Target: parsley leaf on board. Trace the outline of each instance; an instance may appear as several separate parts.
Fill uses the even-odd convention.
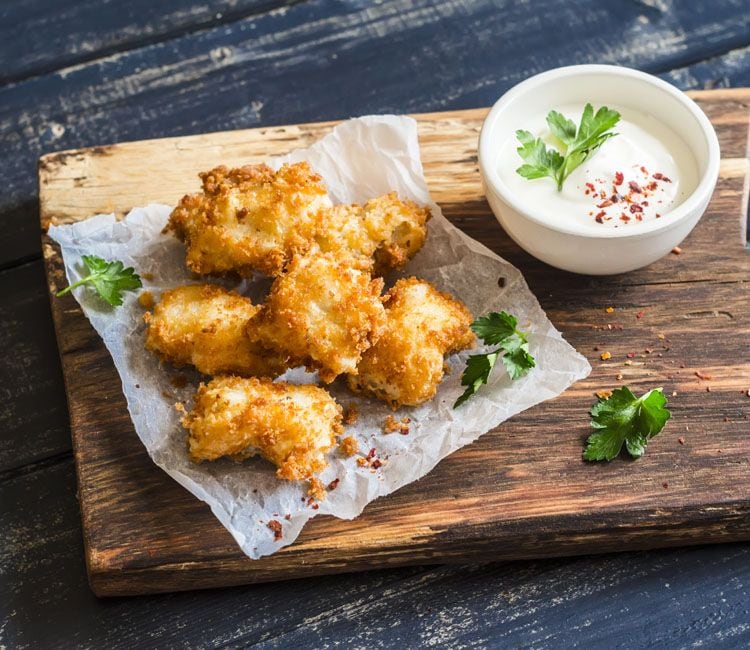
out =
[[[631,457],[640,458],[645,453],[647,442],[661,431],[672,415],[665,406],[668,402],[661,388],[650,390],[638,399],[627,386],[614,390],[609,398],[596,402],[590,412],[592,418],[591,426],[597,431],[589,436],[583,455],[584,459],[591,461],[605,460],[609,461],[618,456],[624,444]]]
[[[140,278],[132,267],[124,268],[123,262],[117,261],[109,262],[99,257],[91,255],[83,255],[82,259],[87,269],[89,274],[73,284],[58,292],[56,296],[61,296],[69,292],[74,288],[86,284],[91,284],[102,299],[112,306],[118,306],[123,303],[122,292],[136,289],[142,286]]]
[[[461,378],[461,384],[467,387],[465,391],[454,403],[454,409],[466,401],[487,381],[499,357],[503,363],[512,381],[524,375],[535,366],[535,361],[528,348],[527,335],[517,329],[517,320],[513,315],[504,312],[493,312],[478,318],[472,323],[471,328],[486,344],[500,346],[491,352],[469,356],[466,367]]]
[[[605,106],[600,108],[595,113],[592,104],[586,103],[579,125],[576,129],[575,123],[557,111],[550,111],[547,116],[547,123],[552,133],[564,147],[563,154],[553,148],[547,148],[543,140],[524,130],[517,130],[516,135],[521,145],[516,151],[525,163],[516,170],[518,174],[530,180],[548,177],[552,178],[556,183],[558,191],[562,189],[564,182],[573,171],[591,157],[607,139],[618,135],[610,130],[619,122],[621,116],[618,112]]]

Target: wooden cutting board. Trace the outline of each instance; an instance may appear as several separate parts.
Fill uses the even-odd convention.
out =
[[[697,92],[693,95],[716,126],[722,150],[721,178],[707,213],[681,249],[644,270],[610,278],[583,277],[557,271],[527,256],[503,233],[484,200],[477,168],[476,143],[485,109],[418,115],[425,173],[434,197],[456,225],[520,267],[556,327],[593,365],[593,374],[558,398],[528,410],[441,462],[427,477],[369,505],[360,517],[350,522],[320,516],[309,523],[295,544],[259,561],[248,560],[207,508],[152,463],[133,430],[112,359],[71,296],[51,300],[69,403],[88,570],[93,591],[103,596],[204,588],[409,564],[506,560],[750,539],[750,300],[750,256],[746,248],[749,164],[748,147],[750,89]],[[332,123],[272,127],[112,145],[51,154],[41,158],[39,172],[42,229],[52,221],[74,222],[102,212],[126,213],[130,208],[152,202],[172,203],[197,187],[196,173],[217,164],[242,165],[310,144],[330,130]],[[618,459],[608,464],[587,464],[580,460],[595,392],[627,383],[637,392],[663,385],[674,417],[639,461]],[[43,246],[51,294],[66,285],[57,248],[44,234]]]

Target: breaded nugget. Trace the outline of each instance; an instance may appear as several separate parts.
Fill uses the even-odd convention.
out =
[[[369,348],[379,335],[384,323],[385,315],[380,296],[383,285],[383,279],[372,279],[368,270],[356,268],[355,263],[349,256],[341,252],[318,253],[305,256],[296,256],[289,265],[286,272],[275,280],[265,303],[258,314],[248,325],[248,337],[262,346],[276,351],[296,365],[305,365],[311,370],[318,370],[322,381],[329,383],[339,374],[355,372],[362,353]]]
[[[307,250],[312,245],[320,211],[331,209],[331,202],[319,175],[315,174],[305,162],[282,166],[277,173],[264,164],[231,169],[221,166],[200,174],[203,192],[183,197],[171,214],[167,228],[186,244],[188,269],[200,274],[234,272],[247,277],[257,270],[272,276],[278,275],[294,253]]]
[[[282,479],[297,480],[307,479],[327,466],[326,453],[335,445],[335,436],[342,431],[342,409],[326,390],[312,385],[297,385],[265,379],[222,376],[200,385],[196,394],[194,408],[182,420],[182,424],[189,431],[188,444],[190,458],[194,461],[214,460],[227,455],[239,461],[257,453],[277,466],[277,476]]]
[[[358,374],[348,375],[348,385],[354,392],[369,393],[389,403],[394,410],[401,405],[417,405],[433,397],[444,374],[444,355],[473,347],[476,338],[470,328],[473,317],[464,304],[447,294],[438,291],[429,282],[413,278],[399,280],[385,296],[386,320],[385,330],[374,346],[365,352],[357,368]]]
[[[152,313],[148,312],[143,316],[147,324],[146,348],[160,355],[162,359],[177,365],[192,365],[201,372],[209,375],[229,373],[243,375],[276,376],[286,369],[283,359],[276,354],[262,349],[246,337],[247,324],[260,308],[249,299],[215,285],[187,285],[165,291]]]
[[[423,247],[427,232],[426,223],[431,215],[428,209],[413,202],[401,200],[394,191],[386,195],[370,200],[364,206],[356,204],[335,206],[331,210],[320,212],[320,225],[317,231],[316,240],[322,251],[345,249],[360,257],[373,259],[375,273],[381,275],[391,269],[401,268]]]

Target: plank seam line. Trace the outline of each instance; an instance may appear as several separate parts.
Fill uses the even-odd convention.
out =
[[[261,17],[281,9],[287,9],[303,3],[308,0],[284,0],[280,3],[272,6],[270,2],[258,8],[245,11],[238,10],[221,12],[221,18],[217,19],[215,17],[204,22],[186,26],[154,36],[135,39],[127,43],[105,47],[97,51],[82,55],[69,61],[60,67],[53,64],[39,66],[21,74],[4,76],[0,76],[0,88],[16,85],[71,68],[92,63],[110,56],[124,54],[153,45],[164,43],[184,37],[235,23],[248,18]]]
[[[73,454],[72,449],[43,458],[26,463],[17,467],[4,470],[0,472],[0,483],[13,480],[44,469],[69,461],[73,461]]]
[[[31,254],[15,259],[0,264],[0,274],[41,260],[42,256],[41,251],[36,253]]]

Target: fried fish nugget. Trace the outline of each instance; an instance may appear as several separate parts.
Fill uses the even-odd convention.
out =
[[[292,364],[306,366],[311,370],[318,370],[322,381],[329,383],[339,374],[355,372],[362,353],[376,341],[383,327],[385,315],[380,296],[383,285],[383,279],[372,279],[368,270],[358,268],[350,257],[340,252],[334,253],[329,252],[294,257],[284,274],[275,280],[265,303],[256,317],[248,325],[248,336],[251,340],[288,358]]]
[[[465,305],[451,296],[435,289],[430,283],[413,277],[399,280],[385,296],[386,326],[379,340],[362,355],[357,374],[350,374],[347,379],[349,387],[355,392],[371,394],[389,403],[394,410],[402,405],[417,405],[433,397],[444,374],[444,355],[475,346],[475,337],[469,326],[474,318]]]
[[[177,365],[191,365],[201,372],[209,375],[230,373],[239,375],[278,376],[286,369],[283,359],[274,353],[264,350],[247,338],[246,333],[247,324],[260,308],[249,299],[215,285],[184,285],[164,292],[154,310],[143,315],[147,325],[145,348],[158,354],[164,360]]]
[[[248,277],[256,270],[272,276],[278,275],[294,253],[305,251],[312,245],[320,212],[331,209],[331,202],[319,176],[304,162],[282,166],[277,173],[264,164],[231,169],[221,166],[200,174],[203,192],[184,196],[171,214],[167,228],[186,244],[186,264],[190,270],[200,274],[235,272]]]
[[[381,275],[391,269],[402,268],[423,246],[427,233],[426,224],[431,215],[430,210],[411,201],[402,201],[394,191],[386,195],[373,199],[362,205],[339,205],[320,213],[320,225],[317,231],[316,240],[322,251],[344,249],[360,257],[373,259],[375,273]]]
[[[257,453],[277,466],[277,478],[289,480],[307,479],[327,466],[326,453],[335,445],[335,436],[342,432],[342,409],[326,390],[312,385],[297,385],[265,379],[222,376],[200,385],[196,394],[194,408],[182,418],[182,424],[189,431],[188,448],[190,457],[194,462],[215,460],[226,455],[240,461]]]

